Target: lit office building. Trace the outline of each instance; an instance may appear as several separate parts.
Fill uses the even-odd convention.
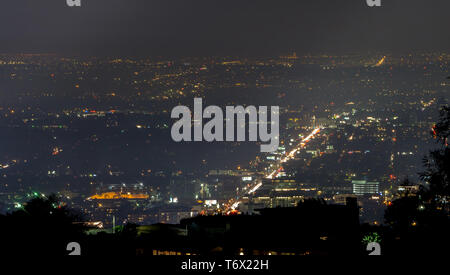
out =
[[[376,194],[379,192],[379,182],[369,182],[365,180],[354,180],[352,181],[353,187],[353,194],[357,195],[361,195]]]

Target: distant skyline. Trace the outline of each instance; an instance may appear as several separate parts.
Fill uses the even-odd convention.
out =
[[[444,0],[425,1],[421,0],[385,0],[380,8],[368,8],[365,0],[300,0],[295,1],[281,0],[230,0],[226,1],[196,0],[82,0],[82,8],[68,8],[65,0],[7,0],[2,2],[2,15],[0,19],[0,53],[48,53],[90,55],[194,56],[223,55],[256,56],[281,54],[294,51],[298,54],[329,51],[335,53],[381,50],[385,51],[438,50],[444,51],[450,49],[450,38],[448,34],[450,23],[450,1]]]

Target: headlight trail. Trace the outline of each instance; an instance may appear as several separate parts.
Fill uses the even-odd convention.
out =
[[[279,167],[266,176],[265,178],[270,179],[274,178],[275,177],[281,172],[283,168],[282,168],[281,164],[286,162],[289,160],[293,159],[295,155],[300,149],[304,148],[309,141],[316,135],[320,132],[320,127],[314,129],[311,133],[300,141],[299,145],[290,151],[290,152],[280,159],[279,163]],[[231,210],[226,210],[225,213],[229,214],[231,211],[236,210],[239,205],[241,202],[239,199],[233,203],[230,207]],[[247,194],[250,194],[255,192],[263,185],[262,182],[259,182],[248,191]]]

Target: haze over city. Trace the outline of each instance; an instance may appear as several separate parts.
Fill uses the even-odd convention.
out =
[[[31,236],[56,236],[54,241],[40,238],[56,254],[65,254],[68,239],[82,243],[90,255],[117,252],[152,255],[335,255],[345,245],[345,253],[356,255],[367,254],[366,244],[381,243],[389,255],[410,250],[410,240],[417,239],[422,248],[440,238],[448,227],[448,176],[434,177],[448,173],[448,119],[450,47],[448,1],[382,1],[382,7],[370,7],[362,0],[251,1],[157,0],[153,1],[84,0],[81,7],[68,7],[65,1],[39,1],[18,0],[2,3],[0,56],[0,225],[17,224],[7,233]],[[224,135],[223,142],[201,139],[175,139],[171,130],[178,117],[170,116],[175,107],[186,106],[190,111],[187,125],[197,132],[195,121],[205,123],[211,119],[193,110],[196,100],[202,101],[203,107],[214,105],[223,110],[221,132],[226,133],[227,119],[226,106],[266,106],[276,111],[278,134],[270,140],[252,139],[251,129],[258,129],[260,138],[262,121],[248,118],[243,139]],[[27,231],[37,221],[42,221],[43,229],[32,234]],[[270,150],[260,149],[269,142],[276,145]],[[60,220],[51,215],[61,210]],[[20,252],[20,245],[10,249]]]

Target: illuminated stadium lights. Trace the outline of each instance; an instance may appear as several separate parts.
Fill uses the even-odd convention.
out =
[[[115,199],[148,199],[149,197],[149,195],[145,194],[135,194],[129,193],[123,194],[125,193],[111,192],[107,192],[100,194],[96,194],[86,199],[89,200],[108,200]]]

